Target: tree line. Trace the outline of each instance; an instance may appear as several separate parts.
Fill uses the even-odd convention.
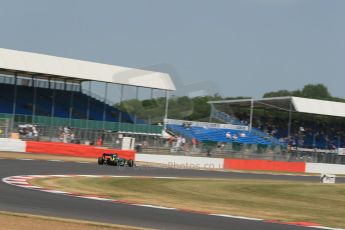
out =
[[[250,98],[248,97],[222,97],[217,94],[210,96],[203,96],[191,98],[186,96],[176,97],[172,96],[169,100],[169,118],[176,119],[198,121],[208,121],[212,107],[206,102],[216,100],[226,100]],[[116,107],[120,109],[147,121],[152,124],[157,124],[163,122],[166,100],[163,96],[159,98],[155,98],[143,100],[133,99],[127,100],[114,105]],[[276,97],[291,96],[301,97],[324,100],[341,102],[345,102],[345,99],[332,96],[327,87],[322,84],[307,84],[301,89],[291,91],[287,90],[281,90],[268,92],[263,95],[264,98]]]

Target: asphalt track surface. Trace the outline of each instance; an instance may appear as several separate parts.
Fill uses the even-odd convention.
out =
[[[101,222],[159,229],[212,229],[271,230],[313,229],[308,228],[286,225],[264,222],[227,218],[191,213],[181,212],[173,210],[165,210],[134,206],[123,204],[118,204],[48,193],[16,187],[0,182],[0,210],[66,218]],[[320,177],[301,176],[257,174],[247,173],[217,172],[212,172],[196,170],[183,170],[145,167],[125,168],[68,162],[54,162],[37,160],[27,161],[22,160],[0,159],[0,175],[1,179],[5,177],[19,175],[41,175],[64,174],[118,175],[137,176],[166,176],[175,177],[208,178],[251,179],[288,180],[318,182]],[[345,178],[337,178],[337,182],[341,183],[345,183]]]

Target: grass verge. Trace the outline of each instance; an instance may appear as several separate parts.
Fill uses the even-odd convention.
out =
[[[0,211],[0,217],[1,229],[12,230],[32,229],[39,230],[45,230],[48,228],[51,230],[81,230],[79,229],[88,230],[146,230],[143,228],[139,228],[121,225],[99,223],[95,222],[67,219],[35,215],[19,213],[8,212]]]
[[[330,185],[312,183],[281,181],[231,180],[187,179],[165,179],[143,178],[95,178],[75,177],[73,178],[36,179],[29,182],[33,184],[48,188],[83,194],[91,194],[103,196],[108,196],[118,199],[149,204],[226,214],[237,215],[267,219],[287,221],[304,221],[315,222],[326,226],[337,227],[345,227],[345,221],[344,217],[345,209],[345,185],[340,184]]]

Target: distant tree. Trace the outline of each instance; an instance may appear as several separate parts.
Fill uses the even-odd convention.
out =
[[[204,96],[206,97],[197,97],[192,99],[193,105],[193,111],[191,115],[189,116],[188,117],[189,120],[202,120],[210,116],[210,105],[206,102],[210,101],[210,97]]]
[[[244,99],[250,99],[250,97],[238,96],[240,97],[225,97],[224,100],[231,100]]]
[[[146,100],[143,100],[142,102],[142,106],[147,109],[149,108],[153,108],[157,107],[157,101],[154,99],[150,99]]]
[[[278,91],[274,91],[265,93],[263,96],[265,98],[276,97],[291,96],[292,96],[293,92],[292,91],[284,90],[280,90]]]
[[[327,100],[332,99],[332,97],[327,88],[327,87],[322,84],[317,84],[315,85],[311,84],[307,84],[309,85],[305,85],[302,91],[302,96],[308,98],[323,99]]]
[[[335,98],[331,96],[326,86],[322,84],[306,84],[302,90],[297,90],[293,91],[283,90],[274,91],[265,93],[263,96],[264,98],[275,97],[291,96],[302,97],[318,99],[329,100],[335,100]]]
[[[223,98],[218,94],[215,95],[190,98],[186,96],[178,97],[171,97],[169,100],[169,118],[176,119],[199,121],[208,121],[210,114],[211,107],[208,101],[217,100],[246,99],[250,97],[229,97]],[[154,124],[162,122],[164,116],[166,99],[163,97],[139,101],[141,100],[133,99],[124,101],[120,104],[113,105],[130,114],[135,115]],[[287,90],[281,90],[268,92],[263,95],[264,98],[274,97],[293,96],[311,98],[334,101],[345,102],[345,99],[334,97],[332,96],[325,85],[321,84],[306,84],[302,90],[295,90],[291,91]]]

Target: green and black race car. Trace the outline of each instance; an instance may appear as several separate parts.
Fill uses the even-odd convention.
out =
[[[124,158],[119,158],[117,154],[113,154],[103,153],[102,157],[99,157],[98,160],[98,164],[101,165],[105,165],[103,164],[114,166],[126,166],[133,167],[134,165],[134,161],[132,160],[127,160]]]

